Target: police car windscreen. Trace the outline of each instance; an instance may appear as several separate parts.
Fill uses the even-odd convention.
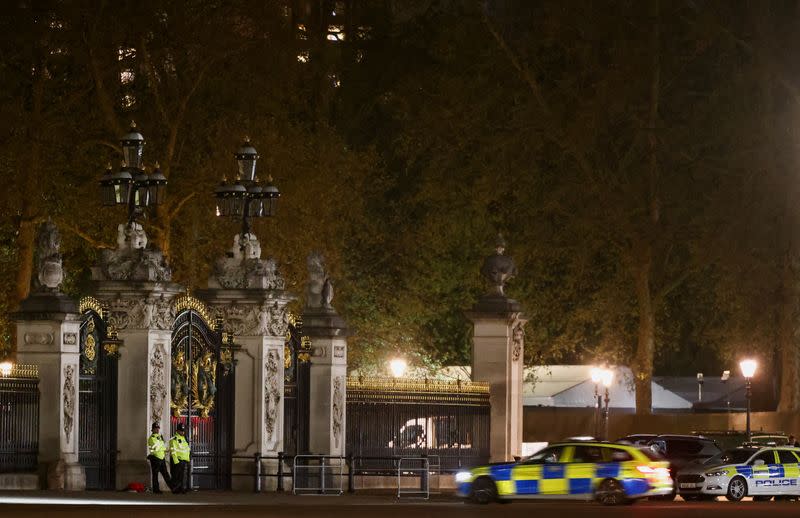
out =
[[[708,459],[704,464],[710,465],[741,464],[747,462],[750,457],[758,450],[749,448],[739,448],[727,450]]]

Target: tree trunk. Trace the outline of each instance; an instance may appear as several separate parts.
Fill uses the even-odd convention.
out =
[[[800,407],[800,384],[798,380],[798,349],[794,335],[794,323],[796,294],[794,289],[795,279],[791,263],[792,259],[790,251],[784,255],[782,273],[782,289],[779,320],[778,343],[780,362],[780,397],[778,410],[782,412],[796,412]]]
[[[34,255],[35,229],[35,225],[28,221],[23,221],[20,225],[16,241],[17,255],[17,268],[16,285],[14,307],[18,307],[20,302],[29,296],[32,278]]]
[[[639,316],[637,342],[634,366],[636,397],[636,414],[641,415],[651,414],[652,409],[652,387],[653,365],[655,346],[655,315],[652,300],[652,295],[650,283],[651,269],[651,261],[648,248],[641,256],[634,270],[637,304]]]
[[[659,0],[653,0],[651,4],[651,13],[653,24],[651,35],[651,65],[650,98],[648,113],[648,215],[646,227],[648,231],[635,255],[634,268],[634,277],[639,318],[637,342],[634,370],[636,394],[636,414],[645,415],[652,413],[652,382],[655,345],[655,310],[651,285],[653,249],[652,242],[657,233],[660,219],[660,201],[658,185],[659,174],[658,161],[658,139],[656,133],[658,119],[660,95],[660,9]]]
[[[26,132],[28,145],[28,155],[26,163],[27,170],[20,173],[26,177],[21,198],[21,218],[16,239],[17,257],[17,268],[15,298],[13,307],[17,307],[21,301],[28,297],[32,280],[37,218],[35,201],[39,199],[38,194],[37,181],[42,176],[41,165],[41,133],[45,79],[43,72],[43,67],[40,62],[34,69],[35,73],[32,86],[32,107]],[[12,344],[12,352],[16,352],[16,344]]]

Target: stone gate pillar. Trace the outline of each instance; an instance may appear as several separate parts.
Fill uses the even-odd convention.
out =
[[[467,315],[473,323],[472,380],[489,382],[491,411],[490,424],[490,457],[493,462],[507,461],[521,455],[523,420],[522,392],[523,388],[524,325],[526,321],[522,314],[522,308],[518,302],[507,297],[504,292],[504,283],[516,274],[516,268],[511,258],[503,255],[505,244],[499,236],[495,254],[485,260],[482,270],[490,285],[490,291],[482,296]]]
[[[79,403],[79,342],[80,318],[76,302],[59,291],[63,275],[60,252],[60,237],[54,224],[48,220],[39,231],[36,265],[31,295],[21,303],[20,311],[15,314],[17,342],[17,361],[21,364],[37,365],[40,379],[39,444],[40,486],[52,489],[83,490],[86,485],[84,468],[79,464]]]
[[[236,343],[240,348],[236,353],[234,448],[237,456],[251,456],[257,453],[266,456],[273,457],[284,451],[284,377],[285,349],[289,320],[286,306],[295,298],[285,291],[285,282],[278,272],[276,262],[270,258],[262,260],[260,243],[254,234],[235,235],[233,246],[229,254],[217,260],[208,283],[210,289],[198,291],[197,295],[208,305],[212,313],[223,318],[225,331],[234,334]],[[233,473],[253,473],[253,459],[233,459]],[[247,477],[233,477],[232,489],[252,490],[253,480]],[[261,463],[263,472],[274,472],[278,461],[266,460]],[[276,478],[268,477],[262,481],[263,490],[275,489]]]
[[[160,422],[162,434],[169,435],[171,358],[171,336],[174,319],[172,301],[184,288],[171,282],[171,271],[157,248],[147,246],[147,237],[138,222],[130,225],[121,224],[118,228],[118,248],[112,251],[104,250],[98,265],[92,268],[94,296],[109,308],[109,329],[115,329],[124,344],[118,362],[117,446],[118,450],[116,478],[117,488],[124,488],[131,482],[141,482],[148,486],[150,478],[146,442],[153,422]]]
[[[309,280],[306,291],[306,303],[303,315],[304,331],[311,340],[312,351],[310,381],[309,449],[311,453],[330,455],[346,455],[346,386],[347,364],[347,337],[348,331],[345,323],[332,306],[333,286],[325,271],[323,258],[317,253],[312,253],[308,258]]]

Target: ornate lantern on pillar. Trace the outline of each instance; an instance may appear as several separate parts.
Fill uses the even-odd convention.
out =
[[[120,142],[122,148],[123,160],[119,169],[115,172],[110,163],[100,182],[103,206],[126,206],[128,210],[128,224],[132,223],[144,214],[144,210],[150,206],[163,204],[167,180],[157,165],[153,173],[149,175],[145,172],[143,161],[144,138],[138,131],[136,124],[132,122],[129,132],[123,136]]]
[[[250,233],[250,217],[275,216],[277,205],[277,199],[280,195],[280,191],[273,185],[271,176],[266,186],[261,185],[256,174],[256,168],[259,155],[247,137],[244,142],[234,154],[237,164],[237,172],[234,182],[228,183],[226,177],[215,190],[215,197],[217,201],[216,212],[218,216],[241,218],[242,225],[241,236]]]

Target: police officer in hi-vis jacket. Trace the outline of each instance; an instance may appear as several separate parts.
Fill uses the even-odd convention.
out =
[[[165,456],[166,449],[163,437],[160,433],[160,427],[159,423],[153,423],[151,429],[152,432],[147,441],[148,453],[148,459],[150,463],[152,479],[152,492],[160,495],[161,491],[159,485],[158,476],[160,472],[169,488],[172,489],[172,481],[166,469]]]
[[[184,493],[188,492],[190,447],[184,436],[185,429],[183,423],[178,423],[176,430],[176,435],[172,437],[169,443],[170,454],[172,462],[171,469],[172,480],[173,484],[172,489],[173,493]]]

